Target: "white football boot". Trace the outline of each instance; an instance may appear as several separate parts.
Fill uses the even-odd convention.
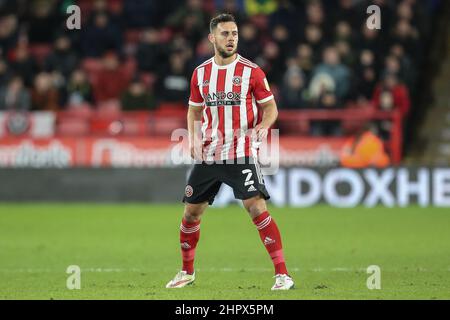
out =
[[[292,278],[288,275],[284,274],[278,274],[274,276],[275,280],[276,278],[274,286],[270,289],[273,290],[288,290],[294,288],[294,282]]]
[[[166,288],[181,288],[193,283],[195,279],[195,271],[192,275],[187,273],[186,271],[181,271],[176,274],[176,276],[172,280],[167,283]]]

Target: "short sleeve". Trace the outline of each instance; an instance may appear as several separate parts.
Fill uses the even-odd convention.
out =
[[[269,86],[267,79],[264,73],[260,67],[253,69],[252,76],[253,90],[253,94],[255,98],[256,102],[260,104],[269,101],[274,98]]]
[[[204,101],[204,100],[200,92],[197,77],[197,70],[194,70],[194,71],[191,78],[190,89],[189,105],[194,106],[202,106]]]

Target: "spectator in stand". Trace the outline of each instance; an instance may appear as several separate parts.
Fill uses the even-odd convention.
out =
[[[32,85],[34,76],[38,69],[36,62],[32,56],[30,55],[28,47],[26,43],[19,43],[19,44],[12,55],[12,64],[11,62],[12,69],[16,74],[20,75],[23,80],[26,87],[30,87]]]
[[[17,17],[11,14],[0,18],[0,55],[2,52],[5,57],[8,54],[9,50],[16,47],[18,39],[18,24]]]
[[[196,58],[193,62],[193,66],[197,66],[214,56],[214,49],[207,37],[205,36],[202,41],[200,41],[197,47],[196,52]]]
[[[391,57],[392,56],[398,60],[401,72],[400,73],[400,78],[404,80],[405,84],[407,85],[409,89],[415,87],[416,81],[417,75],[416,77],[417,72],[415,68],[414,69],[414,64],[410,57],[406,55],[405,51],[402,45],[398,44],[393,44],[391,47],[389,52]]]
[[[207,18],[205,13],[202,7],[202,0],[187,0],[185,5],[178,8],[179,9],[167,18],[166,25],[170,27],[173,31],[178,32],[182,32],[190,40],[192,45],[196,46],[202,34],[204,29],[207,24]]]
[[[81,38],[81,47],[84,57],[100,57],[108,51],[113,50],[121,54],[122,46],[122,34],[121,30],[117,24],[113,23],[107,13],[102,12],[95,15],[90,23],[82,29]]]
[[[306,80],[309,81],[310,78],[314,67],[313,54],[312,48],[307,44],[300,44],[297,48],[297,54],[296,56],[298,63],[299,66],[305,75]]]
[[[273,30],[276,25],[282,25],[289,30],[292,40],[296,43],[300,36],[299,32],[303,29],[300,25],[301,21],[304,21],[304,12],[301,12],[300,8],[289,0],[279,0],[277,10],[270,15],[269,20],[269,30]]]
[[[123,19],[124,17],[122,8],[124,7],[119,3],[123,1],[93,0],[90,14],[88,20],[90,22],[99,14],[106,14],[109,18],[110,23],[118,27],[123,28],[124,24],[125,24]],[[113,7],[117,8],[117,4],[119,4],[119,10],[114,10]]]
[[[11,71],[7,63],[4,59],[0,57],[0,87],[2,87],[8,84],[9,81],[12,76]]]
[[[393,43],[397,43],[401,45],[406,50],[411,54],[411,56],[416,63],[420,63],[422,59],[422,48],[419,41],[419,34],[417,29],[411,25],[409,21],[405,19],[402,19],[397,22],[393,31],[392,37],[391,38]]]
[[[339,21],[345,21],[350,24],[351,28],[356,28],[362,23],[362,19],[360,19],[361,14],[358,15],[358,10],[355,8],[353,0],[338,0],[337,7],[330,10],[330,19],[333,23],[331,24],[335,25],[339,23]]]
[[[158,83],[158,91],[161,96],[163,101],[168,102],[184,103],[188,97],[190,78],[188,72],[186,63],[186,59],[181,51],[173,52],[169,57],[169,64],[167,65],[165,70],[161,73],[160,80]]]
[[[400,81],[406,84],[408,84],[407,80],[412,81],[412,78],[408,78],[412,75],[407,69],[403,68],[398,57],[396,55],[392,54],[386,57],[383,71],[381,75],[383,79],[385,75],[389,74],[396,75]]]
[[[351,48],[349,43],[347,41],[339,40],[334,45],[337,50],[338,53],[342,62],[344,66],[350,67],[354,65],[355,59],[354,53]]]
[[[134,110],[148,110],[155,109],[156,105],[154,96],[145,86],[138,78],[133,79],[128,88],[121,96],[121,103],[122,109],[127,111]]]
[[[154,1],[131,0],[127,0],[123,2],[123,20],[125,21],[127,28],[146,28],[154,26],[154,17],[156,13],[155,11],[157,6]]]
[[[339,42],[339,41],[343,41],[347,43],[351,46],[353,46],[355,40],[353,34],[351,27],[351,26],[348,22],[344,21],[339,21],[336,26],[335,31],[334,41]]]
[[[102,70],[99,72],[96,86],[94,89],[94,93],[95,99],[97,103],[107,102],[113,100],[117,100],[128,85],[130,78],[125,69],[120,63],[118,56],[112,52],[108,52],[104,57],[102,61],[103,65]]]
[[[328,34],[327,29],[327,24],[325,24],[325,14],[322,5],[320,1],[314,1],[314,0],[309,2],[306,6],[306,23],[317,27],[322,30],[325,34]]]
[[[52,81],[52,76],[48,73],[42,72],[37,74],[34,81],[34,85],[31,96],[32,98],[32,111],[59,111],[59,95],[58,91],[54,85]]]
[[[64,83],[66,83],[67,79],[75,68],[78,66],[79,60],[75,52],[71,47],[71,42],[70,38],[64,35],[59,35],[54,42],[53,50],[45,60],[45,70],[48,72],[53,72],[57,73],[62,76]]]
[[[343,132],[341,126],[341,122],[338,120],[314,120],[310,122],[310,134],[313,136],[342,136]],[[323,88],[317,98],[311,101],[312,106],[316,109],[329,110],[333,110],[341,107],[337,98],[334,90],[327,89]]]
[[[313,82],[315,77],[319,76],[323,74],[328,75],[332,80],[334,84],[334,90],[337,100],[338,98],[340,103],[346,97],[349,92],[350,84],[350,70],[346,66],[341,63],[339,54],[336,48],[331,46],[324,50],[323,57],[323,62],[316,67],[313,72],[312,81]]]
[[[358,63],[355,70],[356,80],[356,88],[355,97],[357,102],[362,104],[366,103],[372,99],[373,94],[377,79],[374,53],[366,49],[361,52]]]
[[[390,164],[390,160],[384,149],[384,142],[374,133],[375,129],[369,124],[364,126],[356,133],[354,137],[349,138],[344,145],[341,154],[341,163],[342,167],[357,168],[375,167],[382,168],[387,166]]]
[[[240,54],[248,59],[252,60],[256,58],[260,52],[260,49],[258,45],[259,41],[258,31],[255,25],[248,22],[243,24],[240,28],[239,33],[239,50]]]
[[[64,26],[60,23],[64,21],[59,15],[55,1],[44,1],[36,0],[31,2],[30,11],[30,16],[28,22],[28,35],[30,43],[48,43],[52,42],[54,36],[54,32],[61,29]]]
[[[28,91],[24,86],[23,80],[18,76],[13,76],[9,82],[6,86],[0,86],[0,111],[27,111],[30,109],[31,105],[30,95]]]
[[[244,5],[245,11],[248,16],[261,15],[269,15],[276,11],[278,8],[278,4],[276,0],[244,0]]]
[[[138,46],[136,57],[138,68],[141,71],[156,73],[161,65],[161,61],[164,61],[164,55],[166,50],[164,46],[160,43],[160,35],[158,30],[150,28],[143,31],[141,41]]]
[[[4,0],[0,1],[0,15],[2,15],[14,13],[21,17],[25,16],[24,15],[25,10],[26,11],[24,7],[26,7],[28,1],[24,0],[12,1],[14,0]]]
[[[225,12],[233,15],[238,25],[242,25],[240,24],[245,20],[244,9],[244,0],[216,0],[214,1],[215,5],[215,11],[218,12]]]
[[[284,62],[287,58],[289,54],[293,52],[294,48],[294,44],[291,40],[290,33],[288,29],[283,25],[279,24],[280,25],[276,25],[272,31],[272,38],[277,45],[280,49],[280,59]]]
[[[170,44],[167,49],[167,56],[170,56],[170,54],[176,52],[181,54],[181,57],[185,62],[188,68],[191,69],[195,68],[196,66],[191,65],[193,60],[194,48],[190,42],[186,39],[182,33],[178,33],[173,36]],[[166,64],[170,62],[166,59],[164,61]],[[160,71],[162,70],[160,67]],[[166,67],[168,66],[163,66]]]
[[[275,42],[271,41],[264,46],[262,54],[255,59],[255,63],[259,65],[265,72],[269,80],[274,83],[279,83],[281,82],[286,68],[285,63],[280,56],[281,54],[279,46]]]
[[[375,29],[371,29],[367,28],[366,22],[364,22],[361,27],[361,31],[358,36],[355,42],[355,49],[359,51],[366,49],[370,50],[374,52],[375,56],[380,57],[385,54],[385,48],[386,44],[384,40],[380,35],[379,30]]]
[[[324,39],[322,30],[318,27],[314,25],[310,24],[305,27],[304,31],[304,35],[303,42],[308,45],[311,49],[312,51],[312,55],[313,59],[316,57],[320,56],[319,54],[323,49],[324,43]],[[313,60],[314,63],[318,63],[320,61]]]
[[[410,104],[409,92],[406,86],[400,82],[397,76],[393,74],[386,74],[382,82],[376,86],[373,97],[373,103],[375,108],[386,111],[399,110],[403,120],[409,114]],[[388,121],[381,121],[379,125],[380,131],[380,135],[385,139],[389,138],[392,125],[392,123]]]
[[[82,69],[77,69],[72,72],[67,85],[65,92],[66,99],[65,104],[70,106],[74,106],[86,104],[93,105],[94,103],[92,88],[89,82],[85,73]]]
[[[386,111],[390,111],[395,109],[400,110],[403,118],[408,114],[410,107],[410,103],[409,92],[407,88],[404,84],[400,82],[397,76],[393,74],[388,74],[384,77],[383,81],[376,86],[373,96],[373,100],[374,106],[378,109]]]
[[[280,92],[281,96],[280,107],[283,109],[296,109],[298,110],[306,107],[307,103],[305,97],[306,93],[305,86],[305,79],[301,69],[294,65],[288,68],[284,76],[284,80]]]

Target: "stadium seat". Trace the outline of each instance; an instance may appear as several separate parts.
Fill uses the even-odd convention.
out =
[[[187,110],[185,105],[181,103],[170,103],[164,102],[159,105],[157,110],[155,112],[157,116],[162,116],[160,117],[169,116],[186,116],[186,112]]]
[[[89,104],[81,104],[79,105],[71,105],[67,106],[65,111],[63,111],[65,116],[69,116],[73,118],[85,119],[89,119],[92,115],[94,112]]]
[[[148,134],[149,132],[149,123],[148,118],[133,118],[125,117],[122,122],[123,124],[123,134],[129,136],[144,136]]]
[[[95,115],[97,118],[110,119],[116,119],[120,117],[121,113],[121,109],[119,101],[115,100],[111,100],[107,102],[104,102],[98,105]]]
[[[309,121],[298,120],[292,121],[278,120],[275,127],[279,129],[280,130],[280,134],[285,135],[294,135],[303,136],[308,135],[309,131]]]
[[[59,136],[81,136],[88,135],[90,132],[89,122],[85,119],[76,118],[68,117],[62,117],[64,118],[59,118],[56,127],[56,134]]]
[[[150,120],[150,134],[158,136],[170,136],[173,131],[180,128],[186,128],[186,119],[181,118],[177,117],[160,117],[156,116]]]

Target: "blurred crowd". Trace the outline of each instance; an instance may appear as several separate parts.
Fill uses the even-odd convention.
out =
[[[79,105],[88,105],[95,108],[104,103],[117,103],[122,110],[154,109],[164,103],[185,104],[188,98],[190,78],[193,70],[196,66],[213,55],[213,50],[207,39],[208,24],[211,17],[220,12],[232,13],[237,18],[240,34],[238,53],[258,64],[266,73],[280,109],[331,109],[344,108],[350,103],[373,103],[375,107],[385,110],[399,109],[404,116],[409,112],[411,91],[416,89],[431,30],[431,22],[440,0],[294,0],[167,0],[163,1],[123,0],[0,0],[0,110],[62,110]],[[81,30],[67,30],[66,25],[66,7],[77,4],[81,9]],[[366,27],[367,7],[376,3],[381,9],[381,30],[372,30]],[[340,134],[339,123],[312,123],[312,134]]]

